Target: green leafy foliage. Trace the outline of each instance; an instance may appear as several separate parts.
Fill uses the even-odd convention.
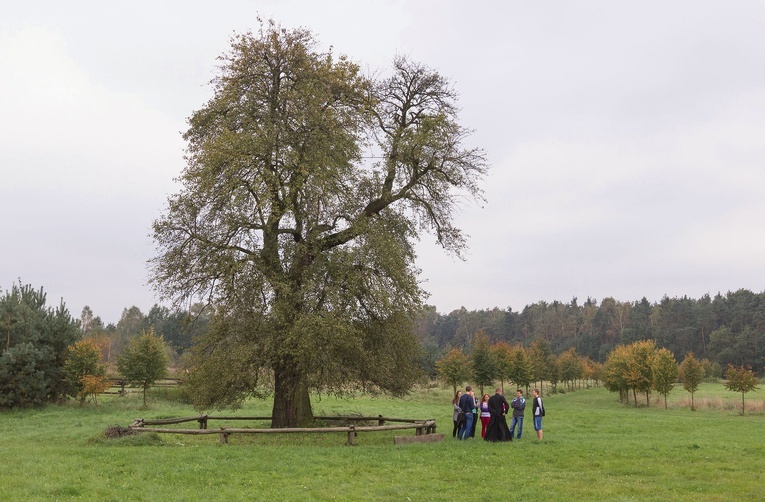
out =
[[[437,361],[436,365],[439,376],[453,388],[453,392],[456,394],[457,389],[462,383],[471,379],[473,375],[472,359],[460,349],[451,349],[447,354]]]
[[[653,363],[654,364],[653,373],[654,375],[653,388],[664,396],[665,406],[665,410],[667,407],[667,395],[673,390],[678,378],[678,366],[673,354],[669,350],[662,348],[656,352]]]
[[[504,384],[506,380],[511,380],[511,375],[514,365],[513,350],[507,342],[499,342],[494,344],[490,347],[490,351],[494,366],[496,369],[496,378],[500,380],[500,386],[504,391]]]
[[[562,353],[558,358],[557,363],[560,373],[560,380],[568,383],[569,388],[573,388],[573,384],[575,380],[583,377],[584,373],[584,364],[574,348],[572,348]]]
[[[685,390],[691,393],[691,409],[695,410],[694,398],[694,394],[703,380],[704,378],[704,369],[701,363],[694,357],[693,353],[688,353],[679,368],[680,377]]]
[[[758,388],[758,379],[750,367],[743,367],[745,366],[736,367],[732,365],[729,365],[725,373],[726,382],[725,383],[725,388],[735,392],[740,392],[742,396],[742,416],[745,412],[745,394]]]
[[[136,338],[132,339],[125,353],[118,357],[118,369],[120,373],[130,385],[139,386],[143,391],[143,403],[145,408],[147,391],[150,386],[158,380],[166,376],[168,360],[165,343],[161,338],[155,335],[153,330],[149,330]]]
[[[608,357],[601,370],[604,384],[611,392],[619,392],[621,401],[628,401],[631,390],[637,408],[637,393],[644,393],[646,397],[646,405],[649,405],[650,390],[656,385],[655,375],[657,350],[654,340],[635,341],[629,345],[618,345],[609,353]]]
[[[651,340],[637,341],[628,346],[629,354],[627,362],[627,371],[626,378],[629,388],[632,389],[635,400],[635,407],[637,403],[636,393],[644,393],[646,396],[646,406],[650,404],[649,395],[654,383],[654,359],[657,350],[655,341]]]
[[[100,391],[105,390],[98,384],[104,381],[98,377],[106,377],[106,366],[100,362],[101,358],[101,351],[96,341],[90,338],[86,338],[77,342],[69,347],[64,369],[64,374],[70,388],[69,393],[79,399],[82,405],[86,401],[87,397],[95,394]]]
[[[623,345],[619,345],[610,352],[601,370],[601,378],[606,388],[612,392],[618,392],[622,402],[628,401],[629,397],[628,364],[630,356],[627,346]]]
[[[497,375],[497,370],[491,355],[488,337],[483,331],[479,331],[474,337],[471,355],[473,371],[473,378],[475,382],[479,387],[481,396],[484,394],[484,388],[492,385]]]

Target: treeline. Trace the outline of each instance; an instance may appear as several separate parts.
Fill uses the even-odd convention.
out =
[[[693,299],[686,296],[675,298],[664,297],[660,302],[650,303],[646,298],[632,302],[621,302],[609,297],[599,301],[589,298],[581,305],[575,297],[569,302],[540,302],[529,305],[519,312],[499,309],[469,311],[463,308],[444,315],[429,307],[420,321],[417,331],[423,346],[422,364],[428,373],[435,374],[435,362],[451,348],[470,349],[477,332],[484,332],[491,343],[504,342],[528,346],[535,341],[545,341],[556,355],[572,349],[578,354],[597,362],[603,362],[615,347],[643,340],[654,340],[658,347],[667,349],[680,361],[688,352],[722,365],[749,366],[761,374],[765,365],[765,294],[742,290]]]
[[[83,308],[79,321],[81,337],[91,339],[102,352],[102,362],[111,367],[130,344],[131,340],[143,333],[151,330],[166,343],[170,353],[171,363],[176,363],[179,356],[192,346],[195,338],[207,331],[210,319],[208,313],[201,304],[194,305],[188,310],[171,310],[166,307],[155,304],[145,315],[137,306],[123,309],[120,320],[115,324],[104,325],[100,317],[94,315],[89,306]]]
[[[0,297],[0,410],[62,401],[71,397],[77,398],[83,403],[109,387],[108,375],[118,375],[129,384],[143,388],[145,401],[148,386],[165,375],[169,363],[176,362],[182,353],[192,345],[194,337],[206,330],[209,320],[202,306],[193,307],[189,312],[172,312],[166,308],[155,305],[146,316],[136,307],[125,309],[119,322],[105,326],[89,307],[84,308],[79,320],[72,316],[63,302],[55,308],[47,307],[45,290],[18,283]]]
[[[628,403],[631,395],[637,408],[638,394],[645,395],[646,406],[650,406],[650,393],[655,391],[663,395],[666,408],[667,396],[674,388],[679,379],[686,390],[691,393],[691,406],[693,410],[693,394],[703,380],[716,380],[724,376],[726,389],[742,393],[742,414],[745,406],[744,394],[758,388],[758,379],[750,367],[729,365],[724,373],[719,364],[705,359],[696,359],[693,353],[687,353],[679,366],[672,352],[665,348],[658,348],[654,340],[636,341],[629,345],[618,345],[608,355],[604,363],[595,362],[571,348],[558,355],[553,354],[547,341],[535,340],[527,347],[502,341],[491,344],[483,330],[474,335],[469,351],[453,348],[435,362],[436,376],[451,386],[454,393],[467,381],[478,386],[482,396],[485,389],[499,383],[503,390],[507,382],[528,392],[530,385],[537,383],[543,394],[545,383],[551,393],[557,393],[559,384],[564,383],[566,390],[574,390],[589,384],[603,385],[612,392],[617,392],[622,402]]]

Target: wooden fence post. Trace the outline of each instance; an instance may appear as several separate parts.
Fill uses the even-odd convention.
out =
[[[228,438],[230,434],[230,433],[225,432],[221,432],[219,435],[220,443],[223,444],[228,444]]]
[[[207,425],[208,415],[204,414],[206,415],[201,415],[197,420],[199,424],[199,429],[207,429]]]
[[[348,440],[347,444],[350,446],[354,446],[354,438],[356,433],[355,430],[355,425],[350,425],[349,427],[348,436]]]

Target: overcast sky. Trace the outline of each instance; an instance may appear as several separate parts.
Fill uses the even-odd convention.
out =
[[[462,123],[475,131],[469,144],[484,148],[492,168],[485,184],[486,205],[465,207],[458,220],[471,239],[465,263],[443,253],[427,234],[418,249],[424,287],[441,314],[457,309],[521,308],[532,302],[611,297],[621,301],[722,293],[745,288],[760,293],[765,287],[765,1],[708,2],[518,1],[192,1],[31,1],[4,5],[0,25],[0,291],[8,291],[17,281],[46,289],[51,307],[63,300],[75,318],[86,304],[105,322],[117,322],[124,308],[136,305],[145,313],[158,301],[148,284],[147,261],[157,253],[150,235],[152,222],[163,212],[167,196],[180,188],[172,180],[182,171],[186,118],[210,98],[217,56],[227,51],[232,33],[258,29],[257,16],[272,18],[287,28],[308,27],[323,44],[371,69],[386,68],[397,53],[427,64],[452,80],[460,93]]]

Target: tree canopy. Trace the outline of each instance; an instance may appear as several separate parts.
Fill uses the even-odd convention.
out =
[[[469,311],[462,308],[443,314],[431,315],[420,336],[424,343],[434,342],[442,351],[452,347],[467,348],[470,336],[481,329],[493,340],[528,345],[538,340],[549,344],[552,353],[558,355],[573,347],[580,355],[602,363],[617,345],[629,345],[640,340],[654,340],[657,347],[669,349],[678,361],[691,351],[702,361],[709,360],[715,366],[704,369],[711,375],[722,377],[722,369],[729,364],[750,366],[760,376],[765,375],[765,344],[757,342],[765,336],[765,292],[755,293],[745,289],[712,295],[704,295],[697,299],[665,296],[658,302],[652,303],[644,298],[638,301],[621,301],[608,297],[599,302],[591,297],[583,303],[574,298],[568,302],[542,301],[525,306],[519,311],[495,308]]]
[[[389,77],[369,78],[347,58],[318,50],[314,36],[305,29],[286,30],[269,21],[257,32],[234,36],[230,52],[221,56],[220,74],[213,80],[214,96],[191,116],[187,133],[187,165],[179,179],[183,189],[169,199],[166,213],[152,225],[160,254],[152,261],[153,284],[163,296],[180,302],[190,297],[205,298],[215,309],[216,319],[192,359],[192,371],[221,376],[222,389],[201,388],[196,397],[198,407],[230,405],[257,391],[263,370],[274,375],[273,427],[297,425],[312,420],[309,390],[342,391],[350,384],[396,393],[406,392],[414,379],[419,344],[413,333],[414,319],[422,307],[425,294],[418,284],[413,243],[423,231],[433,232],[439,245],[458,255],[465,245],[465,237],[453,222],[454,211],[463,198],[481,198],[479,184],[487,168],[481,151],[463,146],[468,131],[457,122],[456,94],[448,80],[424,65],[397,57]],[[237,352],[236,365],[221,365],[217,353]]]

